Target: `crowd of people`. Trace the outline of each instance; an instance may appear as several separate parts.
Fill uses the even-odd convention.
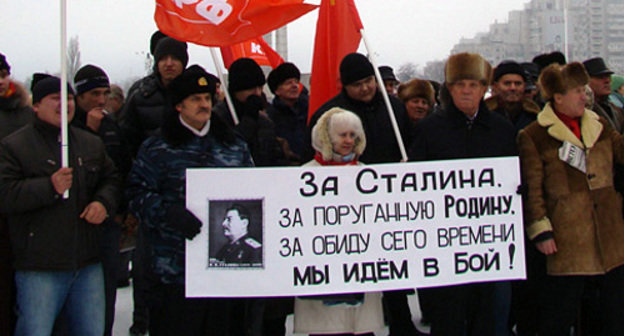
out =
[[[339,70],[341,91],[308,117],[308,88],[301,84],[298,66],[285,62],[266,74],[253,59],[239,58],[228,68],[227,85],[198,65],[188,66],[187,44],[156,31],[149,42],[154,61],[153,73],[135,82],[125,95],[120,87],[111,83],[104,69],[90,64],[79,69],[70,84],[50,75],[34,73],[30,91],[10,77],[11,67],[5,55],[0,54],[0,292],[0,335],[112,335],[117,287],[129,284],[128,263],[132,259],[133,313],[130,335],[214,335],[285,336],[287,315],[294,313],[294,332],[315,335],[373,335],[387,326],[390,336],[422,335],[413,322],[407,296],[417,293],[424,324],[430,325],[430,335],[571,335],[619,335],[624,332],[624,229],[621,193],[624,189],[624,77],[613,74],[601,57],[568,64],[560,52],[538,55],[530,62],[505,61],[493,66],[477,53],[452,54],[446,62],[443,83],[416,77],[400,82],[389,65],[378,68],[384,83],[377,82],[373,65],[363,54],[351,53],[342,58]],[[445,160],[520,156],[522,183],[518,189],[524,200],[526,281],[497,281],[427,288],[299,297],[253,298],[185,298],[185,241],[196,237],[203,223],[185,207],[185,169],[201,167],[248,167],[361,165],[404,162],[399,143],[405,144],[409,161]],[[243,204],[233,203],[224,207],[222,226],[228,242],[211,256],[211,263],[257,263],[263,245],[249,228],[250,212]],[[61,86],[67,87],[69,167],[61,166]],[[233,102],[230,107],[223,98],[226,90]]]

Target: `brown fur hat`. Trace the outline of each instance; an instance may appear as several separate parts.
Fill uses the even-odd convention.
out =
[[[551,100],[555,93],[565,94],[568,89],[586,85],[589,81],[589,76],[582,64],[578,62],[574,62],[563,66],[555,63],[550,65],[543,69],[539,77],[538,82],[540,85],[542,97],[546,100]]]
[[[460,80],[476,80],[481,82],[485,85],[489,85],[492,77],[492,67],[481,55],[473,53],[460,53],[449,56],[445,66],[445,80],[447,84],[452,84]]]
[[[433,106],[435,102],[435,91],[433,87],[429,81],[425,80],[415,79],[410,80],[410,81],[400,84],[398,88],[398,96],[404,103],[412,98],[418,97],[427,100],[430,106]]]
[[[331,132],[331,124],[337,122],[347,124],[353,127],[356,134],[355,146],[353,150],[357,157],[362,154],[366,146],[366,138],[360,118],[355,113],[338,107],[334,107],[325,112],[319,119],[312,130],[312,146],[316,151],[320,152],[324,160],[329,161],[333,158],[333,147],[330,136]]]

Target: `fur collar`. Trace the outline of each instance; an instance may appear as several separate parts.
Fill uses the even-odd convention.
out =
[[[602,131],[603,127],[599,120],[599,116],[595,113],[586,109],[580,121],[582,142],[571,131],[556,115],[553,110],[550,103],[547,103],[542,111],[538,114],[537,121],[540,126],[548,128],[548,134],[554,138],[561,141],[567,141],[581,148],[586,149],[592,148],[597,141]]]
[[[540,110],[539,106],[532,100],[524,98],[522,102],[522,107],[525,112],[536,115],[539,114]],[[500,105],[499,101],[497,96],[492,96],[485,100],[485,104],[490,111],[494,111],[498,109]]]
[[[183,125],[180,121],[179,114],[173,107],[167,109],[163,117],[163,121],[161,129],[161,133],[164,139],[170,144],[174,146],[183,146],[197,136]],[[217,140],[223,143],[232,144],[237,140],[233,130],[213,111],[210,120],[211,125],[208,134],[212,136]]]
[[[3,102],[1,108],[12,110],[18,109],[26,106],[30,106],[30,96],[22,84],[18,82],[11,80],[11,82],[14,86],[15,92],[12,96],[7,98],[3,98]]]

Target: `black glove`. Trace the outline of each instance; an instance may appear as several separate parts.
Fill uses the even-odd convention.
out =
[[[202,224],[200,220],[194,215],[183,206],[185,205],[175,204],[170,206],[168,210],[166,215],[167,223],[173,228],[181,232],[186,239],[191,239],[196,236],[199,232]]]

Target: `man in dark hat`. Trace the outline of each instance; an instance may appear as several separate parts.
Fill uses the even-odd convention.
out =
[[[107,153],[112,159],[120,173],[122,180],[124,180],[130,165],[130,158],[121,140],[121,132],[112,114],[104,110],[104,106],[111,91],[107,74],[99,67],[90,64],[82,67],[77,71],[74,77],[74,83],[76,90],[76,102],[75,115],[72,121],[72,125],[96,134],[104,143]],[[125,205],[120,203],[119,212],[112,215],[103,223],[102,238],[102,261],[105,280],[106,300],[106,323],[104,335],[111,335],[115,309],[117,270],[119,266],[119,258],[120,224],[123,217],[122,213],[125,209]]]
[[[102,224],[109,214],[114,214],[119,200],[120,183],[116,168],[106,153],[104,145],[97,136],[72,126],[68,130],[69,152],[69,167],[61,168],[61,151],[59,142],[61,122],[61,80],[56,77],[49,77],[39,81],[34,88],[32,98],[37,120],[3,139],[0,145],[0,211],[6,215],[10,230],[17,291],[17,316],[16,335],[50,335],[55,320],[62,309],[67,318],[69,331],[73,334],[100,336],[104,334],[104,286],[100,254],[99,233]],[[67,107],[68,120],[72,119],[74,112],[73,90],[68,84]],[[67,200],[62,196],[66,191],[70,191]]]
[[[167,102],[166,88],[173,79],[182,73],[188,62],[187,44],[166,36],[159,39],[154,49],[154,72],[132,85],[137,89],[130,92],[125,106],[120,115],[120,127],[132,155],[136,155],[139,146],[148,136],[156,134],[159,129]]]
[[[333,107],[339,107],[353,112],[361,119],[367,141],[366,147],[359,159],[361,162],[370,164],[375,163],[399,162],[402,158],[388,112],[377,82],[375,78],[373,65],[364,54],[352,53],[345,56],[339,65],[340,79],[342,86],[341,92],[322,105],[312,116],[309,123],[309,130],[306,138],[309,150],[305,161],[311,160],[314,155],[311,144],[311,130],[322,115]],[[412,291],[385,291],[383,300],[389,314],[389,326],[391,335],[415,335],[417,331],[411,319],[411,314],[407,301],[407,293]],[[403,142],[408,147],[411,134],[411,127],[408,121],[404,105],[397,97],[389,96],[390,100]]]
[[[267,112],[270,118],[275,124],[276,135],[286,141],[289,147],[285,152],[289,149],[295,154],[294,161],[303,164],[302,159],[304,155],[305,141],[305,135],[307,131],[307,120],[309,97],[306,90],[300,82],[300,70],[292,63],[287,62],[280,65],[269,73],[267,80],[269,88],[274,95],[272,104],[267,107]]]
[[[540,110],[538,105],[531,100],[525,98],[525,90],[527,75],[523,67],[515,61],[507,60],[498,64],[494,71],[492,89],[493,95],[485,101],[486,105],[490,110],[498,113],[507,119],[514,125],[516,130],[520,130],[536,119],[537,114]]]
[[[282,149],[277,140],[275,126],[268,116],[266,109],[268,104],[263,93],[263,87],[266,82],[264,74],[258,64],[250,58],[239,58],[231,64],[228,74],[228,91],[231,97],[238,120],[238,125],[234,121],[229,108],[225,102],[221,102],[215,106],[214,112],[241,134],[247,143],[256,166],[279,166],[285,164],[285,157]]]
[[[127,100],[120,114],[119,123],[122,133],[122,138],[127,147],[130,157],[135,157],[139,147],[146,138],[159,132],[163,116],[168,106],[167,87],[173,78],[182,73],[188,62],[187,43],[168,37],[158,31],[152,35],[150,43],[150,50],[153,49],[154,61],[153,73],[137,81],[129,91]],[[133,285],[134,303],[133,324],[130,332],[135,335],[144,335],[148,322],[146,303],[147,289],[145,285],[144,275],[147,265],[143,261],[150,248],[144,244],[143,233],[143,225],[138,226],[136,247],[133,256]]]
[[[340,107],[356,113],[362,121],[367,141],[367,146],[359,160],[366,163],[400,162],[401,154],[394,133],[386,106],[374,75],[374,69],[372,64],[364,55],[357,53],[351,53],[344,57],[339,68],[342,86],[341,92],[322,105],[312,116],[309,123],[309,130],[313,127],[322,114],[333,107]],[[389,96],[404,144],[408,146],[411,133],[405,110],[404,104],[397,98]],[[308,160],[312,158],[314,154],[309,146]]]
[[[609,101],[609,96],[611,93],[611,76],[614,71],[609,70],[601,57],[596,57],[582,62],[590,77],[589,85],[594,94],[594,105],[592,106],[592,110],[609,121],[612,127],[621,133],[624,129],[624,112]]]
[[[450,56],[445,66],[445,82],[440,93],[441,109],[419,122],[415,131],[415,138],[409,150],[410,160],[419,161],[511,156],[516,155],[515,130],[511,123],[496,112],[492,112],[486,108],[483,99],[490,83],[492,72],[490,64],[479,54],[461,53]],[[510,301],[501,295],[510,284],[504,282],[489,282],[422,289],[432,300],[431,335],[498,335],[506,327]]]
[[[160,135],[149,138],[143,143],[129,175],[127,190],[130,210],[146,228],[147,239],[152,248],[150,263],[154,276],[150,284],[151,289],[149,335],[201,335],[205,334],[228,335],[227,330],[230,325],[224,318],[223,300],[211,299],[185,299],[184,240],[194,238],[200,231],[202,224],[185,206],[185,170],[190,167],[246,167],[254,165],[245,143],[220,117],[212,112],[212,103],[216,85],[205,70],[198,66],[191,66],[171,82],[171,105],[165,112]]]
[[[383,65],[378,68],[384,85],[385,89],[390,96],[397,96],[397,89],[399,82],[394,73],[392,67]]]

